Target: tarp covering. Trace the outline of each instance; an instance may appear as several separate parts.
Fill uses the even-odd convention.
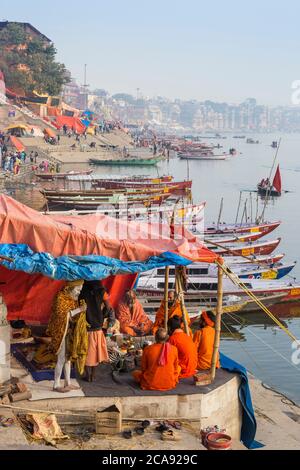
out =
[[[21,152],[25,150],[25,146],[23,144],[18,138],[14,136],[10,136],[10,140],[11,144],[15,147],[18,152]]]
[[[77,133],[82,134],[85,130],[86,128],[79,118],[68,116],[57,116],[56,119],[56,124],[58,128],[62,128],[65,124],[68,128],[72,129],[73,128]]]
[[[44,215],[24,205],[5,195],[0,195],[0,244],[27,244],[34,252],[43,253],[49,253],[55,258],[65,255],[74,255],[79,256],[96,255],[123,261],[144,261],[153,256],[158,256],[166,252],[171,252],[193,261],[213,262],[217,260],[217,255],[209,250],[189,232],[178,227],[171,230],[167,225],[139,223],[120,220],[97,214],[84,216]],[[1,288],[8,308],[9,319],[19,318],[40,322],[46,322],[49,317],[53,298],[64,283],[63,281],[53,281],[40,274],[28,274],[23,272],[11,271],[4,267],[0,267],[0,282],[6,282]],[[125,289],[133,286],[136,275],[117,275],[106,280],[105,284],[110,291],[112,305],[116,306]]]
[[[263,445],[255,440],[256,430],[257,426],[253,407],[252,403],[251,394],[248,381],[247,370],[243,366],[221,353],[220,354],[220,364],[222,368],[230,372],[239,374],[241,382],[239,388],[239,397],[240,403],[242,407],[242,417],[241,440],[246,447],[250,449],[254,449],[263,447]]]
[[[0,244],[0,255],[11,259],[14,261],[7,261],[1,260],[2,265],[10,270],[17,271],[22,271],[31,274],[41,274],[55,280],[67,280],[69,281],[81,279],[90,280],[100,280],[105,279],[110,276],[125,274],[134,274],[144,272],[156,268],[171,265],[188,265],[192,262],[187,259],[170,252],[165,252],[158,256],[153,256],[143,261],[123,261],[116,259],[103,256],[92,255],[88,256],[63,256],[56,258],[48,253],[34,253],[27,245],[5,244]]]

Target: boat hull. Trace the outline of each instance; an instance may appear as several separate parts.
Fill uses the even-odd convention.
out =
[[[262,196],[267,196],[277,197],[281,196],[281,192],[277,191],[277,190],[268,188],[264,188],[259,185],[257,187],[258,193]]]
[[[204,234],[206,235],[238,233],[249,233],[262,232],[266,235],[270,233],[276,229],[281,223],[280,221],[276,221],[276,222],[260,224],[222,224],[218,226],[214,224],[209,226],[205,227]]]

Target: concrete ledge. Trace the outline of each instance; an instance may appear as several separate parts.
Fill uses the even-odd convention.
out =
[[[20,402],[16,405],[32,410],[71,413],[80,415],[82,413],[83,418],[94,421],[94,414],[97,409],[108,407],[117,400],[120,400],[123,406],[123,419],[183,419],[197,421],[199,422],[199,430],[209,425],[218,425],[225,428],[232,438],[239,441],[242,421],[242,412],[238,397],[239,377],[233,374],[230,380],[208,392],[190,395],[174,395],[115,397],[84,397],[51,399],[32,402]]]

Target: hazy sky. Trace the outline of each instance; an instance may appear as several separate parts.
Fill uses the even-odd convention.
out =
[[[208,0],[87,0],[25,0],[0,0],[0,20],[9,20],[30,22],[52,40],[58,50],[58,59],[65,63],[79,83],[83,82],[84,63],[88,63],[88,83],[93,87],[104,88],[113,93],[121,91],[135,94],[138,87],[145,96],[161,95],[174,98],[239,102],[248,97],[255,97],[263,104],[291,104],[291,83],[300,78],[300,0]]]

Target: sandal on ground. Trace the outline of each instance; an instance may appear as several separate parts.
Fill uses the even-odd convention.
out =
[[[132,431],[130,430],[125,430],[124,432],[123,430],[122,436],[126,439],[131,439],[132,437]]]
[[[182,426],[180,422],[178,421],[166,421],[167,424],[172,427],[178,430],[181,430]]]
[[[145,429],[149,427],[151,423],[150,422],[149,420],[144,420],[143,422],[142,420],[141,427]]]
[[[144,428],[139,426],[137,427],[133,430],[137,433],[135,434],[142,435],[144,434]]]
[[[13,418],[5,418],[5,419],[1,421],[1,425],[4,427],[8,427],[12,426],[15,422]]]
[[[167,431],[171,428],[167,425],[165,424],[167,423],[160,423],[159,426],[156,427],[156,429],[157,431],[163,433],[161,432]]]
[[[170,429],[166,431],[163,431],[161,434],[161,438],[162,440],[171,441],[178,441],[181,439],[180,435],[174,430]]]

